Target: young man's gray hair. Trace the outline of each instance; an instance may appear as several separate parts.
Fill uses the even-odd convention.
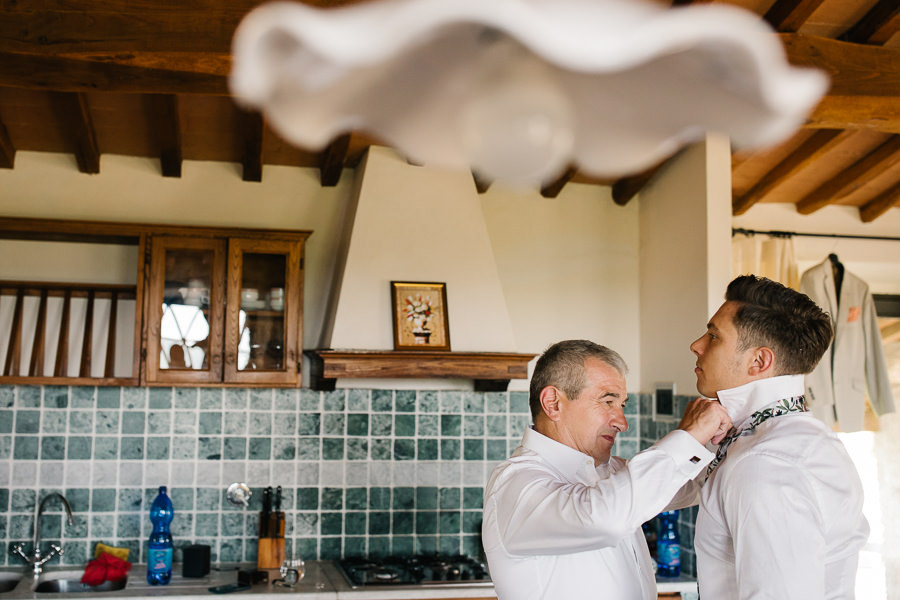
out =
[[[624,377],[627,373],[627,366],[623,358],[614,350],[587,340],[564,340],[551,345],[538,359],[531,379],[529,400],[532,419],[536,420],[541,411],[540,393],[546,386],[553,386],[559,389],[571,400],[575,400],[584,387],[584,363],[589,358],[596,358],[613,368]]]

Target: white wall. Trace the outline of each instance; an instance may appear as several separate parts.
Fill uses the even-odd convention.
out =
[[[641,391],[653,391],[655,383],[674,382],[677,394],[695,394],[694,357],[689,350],[689,344],[705,331],[707,321],[721,303],[725,288],[730,278],[730,151],[727,138],[710,134],[704,142],[689,147],[664,167],[640,194],[640,289]]]
[[[611,347],[621,354],[630,368],[628,383],[630,390],[638,391],[641,369],[639,348],[638,293],[638,202],[634,201],[622,208],[611,201],[611,188],[569,183],[555,199],[543,198],[538,192],[505,188],[495,184],[481,197],[483,210],[520,352],[540,354],[550,344],[564,339],[583,338]],[[514,381],[509,389],[527,389],[527,382]]]

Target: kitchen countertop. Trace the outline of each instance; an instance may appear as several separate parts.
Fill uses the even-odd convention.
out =
[[[331,561],[311,561],[306,563],[304,578],[292,588],[266,583],[259,583],[237,594],[253,596],[255,600],[284,600],[284,594],[302,594],[305,600],[408,600],[482,598],[494,598],[493,586],[482,584],[453,584],[394,586],[382,588],[359,588],[353,590]],[[210,573],[202,578],[185,578],[180,575],[181,564],[175,565],[171,582],[165,586],[150,586],[145,579],[146,566],[138,564],[132,567],[125,587],[120,590],[92,593],[91,598],[143,598],[164,597],[168,600],[196,600],[197,596],[222,596],[209,591],[210,587],[236,582],[238,567],[251,571],[255,565],[215,564]],[[5,567],[0,570],[0,581],[21,575],[22,579],[14,589],[0,594],[0,600],[67,598],[85,598],[85,592],[67,593],[37,593],[32,591],[32,575],[23,568]],[[697,592],[696,580],[688,577],[658,578],[659,592]],[[83,570],[70,567],[48,567],[40,579],[80,579]],[[279,578],[278,570],[269,570],[269,581]]]

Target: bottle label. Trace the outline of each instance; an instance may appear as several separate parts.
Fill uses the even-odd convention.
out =
[[[148,556],[148,570],[152,572],[170,572],[172,568],[173,548],[165,548],[163,549],[149,549]]]
[[[680,547],[676,544],[669,544],[659,543],[657,546],[657,561],[659,565],[670,567],[680,566]]]

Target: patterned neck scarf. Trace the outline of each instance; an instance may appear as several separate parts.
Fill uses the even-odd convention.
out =
[[[728,448],[734,440],[753,431],[762,423],[771,418],[781,416],[793,412],[808,412],[804,395],[779,400],[753,413],[748,422],[743,428],[739,429],[733,427],[719,445],[715,458],[708,466],[706,475],[707,479],[720,462],[725,458]]]

